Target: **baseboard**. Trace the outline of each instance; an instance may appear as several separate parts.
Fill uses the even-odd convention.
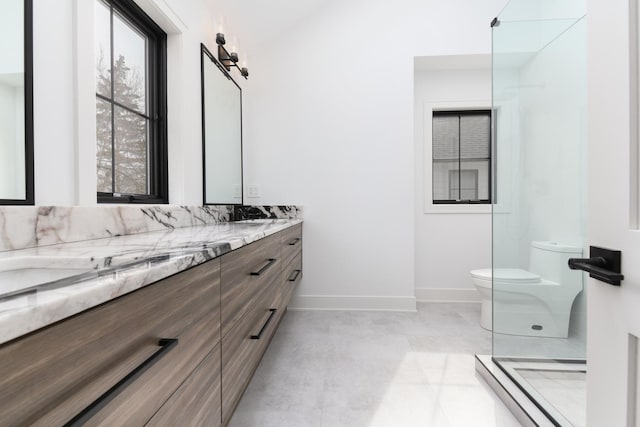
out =
[[[416,298],[411,296],[407,297],[381,296],[356,296],[334,295],[296,295],[292,299],[288,306],[288,310],[318,310],[361,311],[391,311],[412,312],[416,312]]]
[[[416,288],[416,300],[419,302],[430,302],[453,303],[469,303],[471,302],[476,303],[481,302],[480,296],[476,289],[468,288]]]

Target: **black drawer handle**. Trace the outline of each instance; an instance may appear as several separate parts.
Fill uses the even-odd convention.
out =
[[[275,314],[277,310],[278,309],[272,308],[269,309],[270,312],[269,316],[266,321],[257,335],[251,335],[250,339],[255,340],[256,340],[260,339],[263,333],[272,319]]]
[[[301,239],[299,238],[295,238],[290,242],[289,241],[288,245],[293,246],[297,244]]]
[[[74,427],[83,425],[108,404],[133,382],[163,357],[178,345],[178,339],[160,339],[157,346],[162,347],[128,374],[121,380],[98,398],[72,419],[63,426],[65,427]]]
[[[255,276],[259,276],[272,266],[277,260],[272,258],[273,259],[269,259],[266,264],[257,271],[249,273],[251,274],[249,275]]]
[[[290,282],[294,282],[296,281],[298,277],[301,272],[302,271],[298,269],[294,271],[293,271],[291,275],[288,280]]]

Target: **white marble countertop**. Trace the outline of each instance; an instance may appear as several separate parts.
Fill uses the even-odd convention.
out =
[[[10,251],[0,252],[0,344],[78,313],[234,250],[260,239],[302,222],[302,220],[283,219],[232,222],[213,225],[179,228],[167,231],[159,231]],[[44,284],[41,277],[47,278]]]

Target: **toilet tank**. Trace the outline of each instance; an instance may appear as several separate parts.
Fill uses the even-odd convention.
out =
[[[566,285],[568,281],[581,281],[581,274],[577,274],[568,268],[568,262],[569,258],[582,257],[582,248],[551,241],[533,241],[531,245],[529,271],[538,275],[543,279]]]

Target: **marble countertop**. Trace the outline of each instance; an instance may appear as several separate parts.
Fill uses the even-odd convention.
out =
[[[274,219],[270,220],[253,220],[182,228],[106,238],[10,251],[0,252],[0,344],[8,341],[192,267],[302,222],[294,219]]]

